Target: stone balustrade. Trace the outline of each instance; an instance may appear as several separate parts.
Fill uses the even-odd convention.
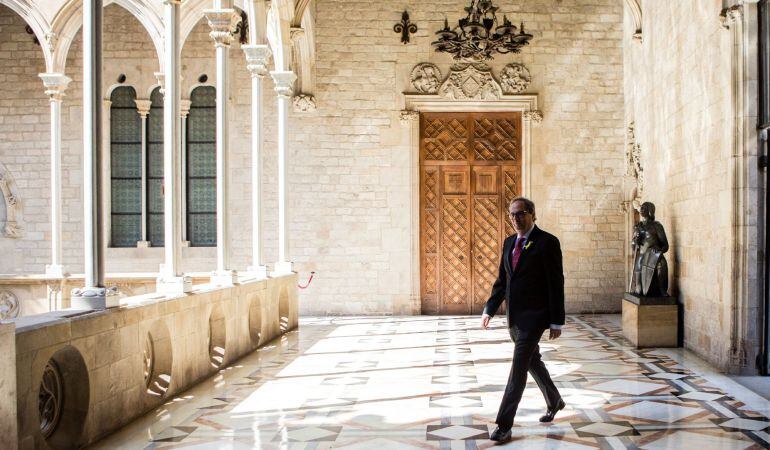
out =
[[[0,383],[0,397],[16,396],[18,431],[6,432],[12,416],[1,410],[0,431],[7,440],[17,432],[19,448],[45,448],[82,447],[94,442],[164,402],[168,397],[187,389],[248,353],[298,326],[297,275],[290,274],[274,278],[246,281],[227,287],[217,287],[207,284],[195,286],[192,293],[177,295],[147,294],[121,299],[120,307],[99,311],[60,310],[16,319],[0,324],[0,348],[4,357],[13,354],[14,346],[8,343],[15,324],[15,371],[12,357],[0,370],[4,381],[16,377],[17,383]]]
[[[82,273],[63,277],[43,275],[0,275],[0,319],[9,319],[54,311],[70,307],[71,290],[83,287],[84,279]],[[111,273],[106,275],[106,285],[117,287],[122,298],[155,292],[158,273],[147,273]],[[194,286],[209,283],[211,274],[200,272],[188,274],[192,279]],[[12,313],[6,316],[5,311]],[[13,311],[13,303],[17,308]]]

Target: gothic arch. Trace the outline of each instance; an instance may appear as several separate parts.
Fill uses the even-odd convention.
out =
[[[82,9],[82,0],[70,0],[57,14],[54,19],[52,29],[56,37],[53,52],[54,57],[53,64],[53,71],[64,74],[68,52],[72,42],[82,25],[83,18]],[[162,19],[159,13],[148,0],[106,0],[104,6],[115,3],[127,10],[143,25],[155,47],[158,60],[159,68],[163,68],[163,32],[164,28]]]
[[[43,52],[47,72],[51,72],[53,65],[53,55],[55,38],[51,31],[51,26],[45,18],[31,1],[27,0],[0,0],[0,4],[6,6],[20,16],[33,31],[36,37],[41,44],[40,46]]]
[[[625,5],[626,5],[631,13],[635,29],[633,34],[634,39],[641,40],[642,36],[642,12],[641,7],[640,0],[624,0]]]

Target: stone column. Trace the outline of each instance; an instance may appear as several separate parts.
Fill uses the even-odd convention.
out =
[[[182,155],[181,174],[181,190],[182,230],[182,247],[189,247],[190,243],[187,234],[187,153],[187,117],[189,116],[191,101],[189,100],[181,100],[181,139],[181,151]]]
[[[262,168],[261,161],[262,149],[264,138],[263,128],[262,85],[262,80],[268,72],[267,65],[271,53],[268,45],[246,45],[242,47],[246,55],[247,67],[251,74],[252,84],[251,111],[251,124],[252,184],[252,264],[247,270],[257,278],[267,278],[267,270],[263,260],[262,232],[261,187],[261,174]]]
[[[216,53],[216,183],[217,199],[216,203],[217,211],[216,217],[217,229],[217,269],[211,280],[212,284],[221,285],[230,285],[237,282],[237,272],[233,270],[230,256],[231,250],[228,210],[229,146],[228,101],[229,94],[228,65],[229,48],[233,38],[232,31],[240,19],[232,8],[225,2],[218,0],[215,4],[216,9],[204,11],[212,30],[210,34],[215,43]]]
[[[272,71],[271,75],[275,84],[275,90],[278,95],[278,195],[279,257],[274,269],[275,275],[287,274],[292,272],[292,263],[287,260],[288,250],[287,221],[287,192],[286,188],[287,180],[287,148],[288,140],[287,127],[289,103],[293,94],[293,84],[297,77],[292,71]]]
[[[179,20],[180,16],[180,0],[164,0],[165,56],[164,73],[161,82],[164,95],[164,208],[165,262],[161,266],[157,286],[159,292],[175,294],[192,291],[192,280],[182,274],[181,267],[181,198],[180,194],[181,154],[181,133],[180,108],[181,96]]]
[[[102,138],[102,24],[103,0],[83,0],[83,126],[84,168],[83,200],[85,241],[84,251],[85,259],[85,287],[72,291],[72,305],[78,309],[102,309],[118,305],[117,296],[111,294],[104,286],[104,257],[105,253],[101,190],[102,168],[101,160],[103,147]]]
[[[141,118],[141,208],[140,241],[137,242],[137,247],[144,248],[148,248],[151,244],[147,239],[147,229],[148,209],[147,200],[148,184],[147,161],[148,157],[147,152],[147,119],[151,106],[151,101],[137,99],[135,102],[137,107],[137,111]]]
[[[730,207],[730,223],[729,284],[731,317],[730,352],[730,370],[734,373],[754,373],[753,358],[759,351],[762,306],[761,302],[760,249],[760,239],[756,232],[758,214],[751,213],[761,201],[759,172],[755,169],[758,165],[757,142],[758,137],[756,127],[757,120],[758,74],[757,38],[758,15],[757,0],[739,0],[732,6],[723,10],[721,14],[723,25],[730,33],[731,53],[731,66],[732,141],[728,171]]]
[[[50,97],[51,175],[51,243],[52,251],[50,264],[46,265],[46,275],[56,277],[63,277],[66,273],[63,268],[62,261],[62,194],[61,171],[61,106],[65,91],[71,79],[61,73],[44,73],[39,75],[43,82],[46,89],[45,93]]]

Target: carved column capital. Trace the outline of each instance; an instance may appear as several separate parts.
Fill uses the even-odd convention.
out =
[[[163,72],[154,72],[154,75],[158,81],[160,88],[160,92],[162,95],[165,91],[165,73]]]
[[[743,6],[740,4],[728,8],[724,8],[720,13],[720,20],[722,25],[725,29],[729,29],[732,25],[738,21],[742,20],[743,12]]]
[[[204,14],[211,28],[210,36],[214,41],[216,47],[229,47],[233,39],[233,31],[242,18],[236,13],[234,9],[228,8],[223,9],[214,9],[204,10]]]
[[[143,99],[136,99],[135,102],[137,109],[137,111],[142,118],[146,118],[149,113],[152,104],[151,100]]]
[[[292,42],[295,43],[305,36],[305,30],[301,27],[291,27],[290,32],[290,37]]]
[[[420,115],[419,111],[409,110],[402,110],[399,115],[399,119],[402,125],[407,126],[413,122],[419,120]]]
[[[69,83],[73,80],[62,73],[42,73],[38,75],[42,79],[45,89],[46,87],[45,94],[49,96],[52,101],[61,101],[64,95],[64,93]]]
[[[299,94],[293,98],[293,106],[295,112],[313,112],[317,110],[316,100],[314,96],[307,94]]]
[[[268,45],[245,45],[241,47],[246,55],[247,67],[253,77],[257,77],[261,78],[268,74],[268,67],[267,67],[269,59],[272,53]]]
[[[180,115],[182,118],[186,118],[189,114],[191,105],[191,100],[184,100],[184,99],[180,101]]]
[[[541,123],[543,119],[543,115],[542,111],[538,110],[531,110],[529,111],[525,111],[523,115],[525,119],[530,120],[535,123],[539,124]]]
[[[275,90],[279,97],[291,98],[293,94],[293,83],[296,81],[297,77],[292,71],[272,71],[270,73],[275,84]]]

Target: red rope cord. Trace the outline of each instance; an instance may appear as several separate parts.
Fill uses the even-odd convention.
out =
[[[313,278],[315,272],[311,270],[310,275],[310,276],[307,282],[304,286],[300,284],[298,284],[298,288],[302,289],[306,289],[310,284]]]

